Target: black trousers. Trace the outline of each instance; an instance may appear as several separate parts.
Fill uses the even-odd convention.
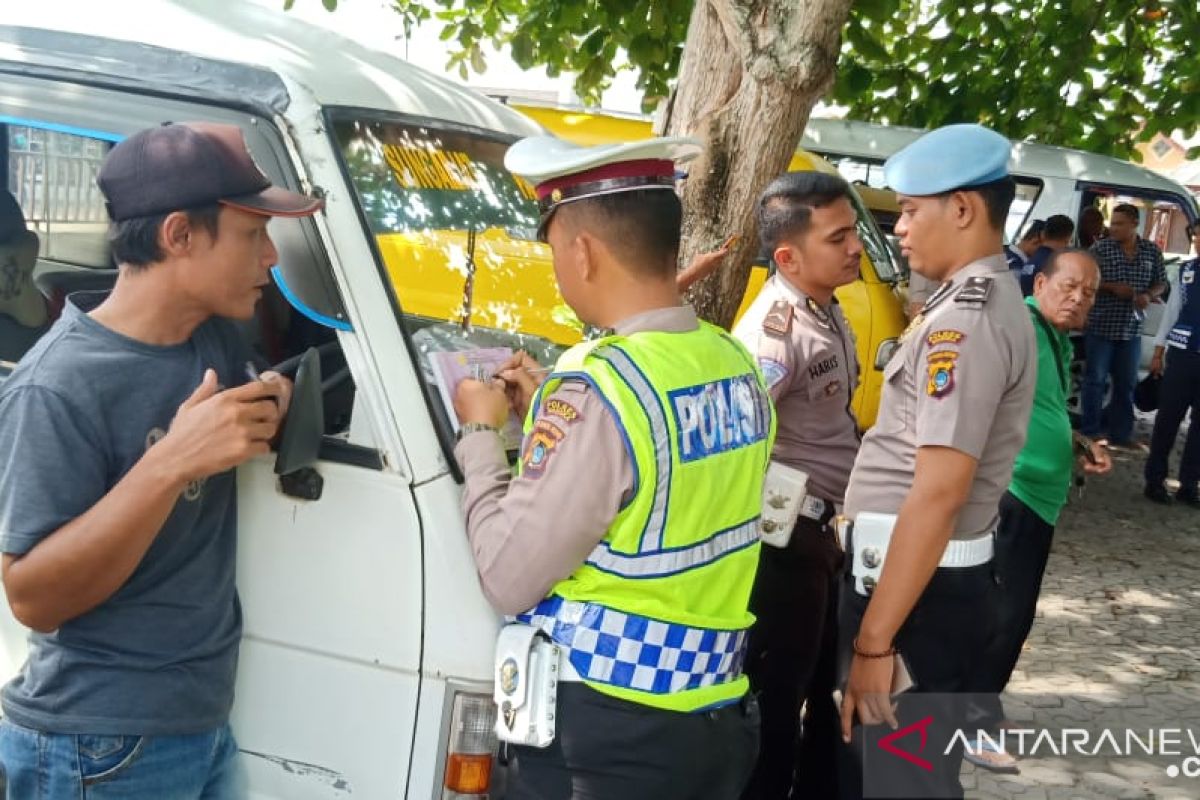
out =
[[[757,619],[750,636],[745,667],[762,712],[762,733],[758,761],[743,798],[747,800],[785,800],[789,797],[831,798],[836,793],[834,772],[830,767],[835,756],[836,712],[832,697],[836,675],[836,628],[837,578],[843,556],[832,531],[823,523],[800,517],[786,549],[763,545],[750,606]],[[801,708],[807,699],[808,705],[801,735]]]
[[[966,727],[967,713],[966,691],[993,629],[996,585],[992,563],[968,568],[938,568],[893,642],[905,661],[916,686],[898,697],[896,715],[901,729],[931,716],[936,720],[939,733]],[[871,783],[885,780],[888,797],[964,797],[960,779],[962,741],[956,740],[947,757],[931,758],[933,768],[928,771],[886,759],[895,757],[883,755],[884,762],[864,763],[870,758],[880,758],[878,747],[866,745],[891,729],[876,725],[865,731],[857,726],[851,744],[840,748],[839,767],[840,797],[855,799],[880,795]],[[848,569],[843,581],[839,622],[841,682],[844,686],[853,653],[852,646],[870,598],[858,594]],[[899,765],[900,769],[879,770],[878,764]]]
[[[656,709],[604,695],[581,683],[564,683],[559,686],[555,741],[547,748],[510,747],[507,800],[734,800],[742,791],[756,758],[760,721],[756,701],[749,695],[739,702],[708,711],[689,714]]]
[[[971,692],[976,695],[968,712],[971,729],[993,730],[1004,718],[1004,710],[999,696],[1009,682],[1035,618],[1037,604],[1055,529],[1016,497],[1006,492],[999,505],[1000,518],[996,539],[995,569],[999,586],[996,594],[996,628],[973,677]]]
[[[1191,409],[1191,422],[1181,460],[1179,472],[1181,491],[1195,491],[1200,480],[1200,353],[1169,348],[1160,392],[1160,402],[1153,429],[1150,451],[1145,468],[1145,480],[1148,485],[1161,485],[1168,476],[1170,452],[1173,448],[1184,416]]]

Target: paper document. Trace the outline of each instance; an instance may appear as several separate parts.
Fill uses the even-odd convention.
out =
[[[446,411],[456,433],[462,427],[454,408],[454,396],[459,383],[468,378],[484,381],[489,381],[506,361],[513,357],[513,351],[505,346],[454,351],[437,351],[428,353],[429,362]],[[520,446],[522,435],[522,422],[512,411],[501,434],[506,450],[517,450]]]

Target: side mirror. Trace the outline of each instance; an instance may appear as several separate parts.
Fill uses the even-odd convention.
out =
[[[316,348],[309,348],[300,359],[294,382],[294,387],[290,406],[278,447],[274,471],[278,475],[286,477],[306,468],[311,468],[317,463],[324,432],[324,413],[320,357]]]

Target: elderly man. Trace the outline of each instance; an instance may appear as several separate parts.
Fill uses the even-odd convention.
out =
[[[1067,332],[1084,326],[1100,285],[1100,272],[1094,257],[1087,251],[1067,248],[1052,255],[1035,279],[1033,296],[1026,299],[1037,337],[1037,383],[1026,443],[1016,459],[1011,484],[1000,502],[1000,520],[996,536],[995,570],[1002,591],[996,596],[996,630],[977,669],[975,691],[987,698],[974,709],[971,730],[991,730],[1004,719],[999,697],[1012,673],[1033,622],[1037,600],[1058,517],[1068,498],[1076,449],[1082,453],[1077,459],[1085,474],[1106,474],[1112,467],[1104,448],[1072,432],[1067,409],[1072,348]],[[976,747],[967,749],[966,759],[994,771],[1015,771],[1015,761],[1006,753]]]

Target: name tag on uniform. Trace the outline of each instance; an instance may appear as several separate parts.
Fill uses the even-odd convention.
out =
[[[750,373],[711,383],[676,390],[669,393],[668,397],[678,432],[680,458],[685,463],[753,444],[766,439],[769,424],[768,413],[756,377]]]

